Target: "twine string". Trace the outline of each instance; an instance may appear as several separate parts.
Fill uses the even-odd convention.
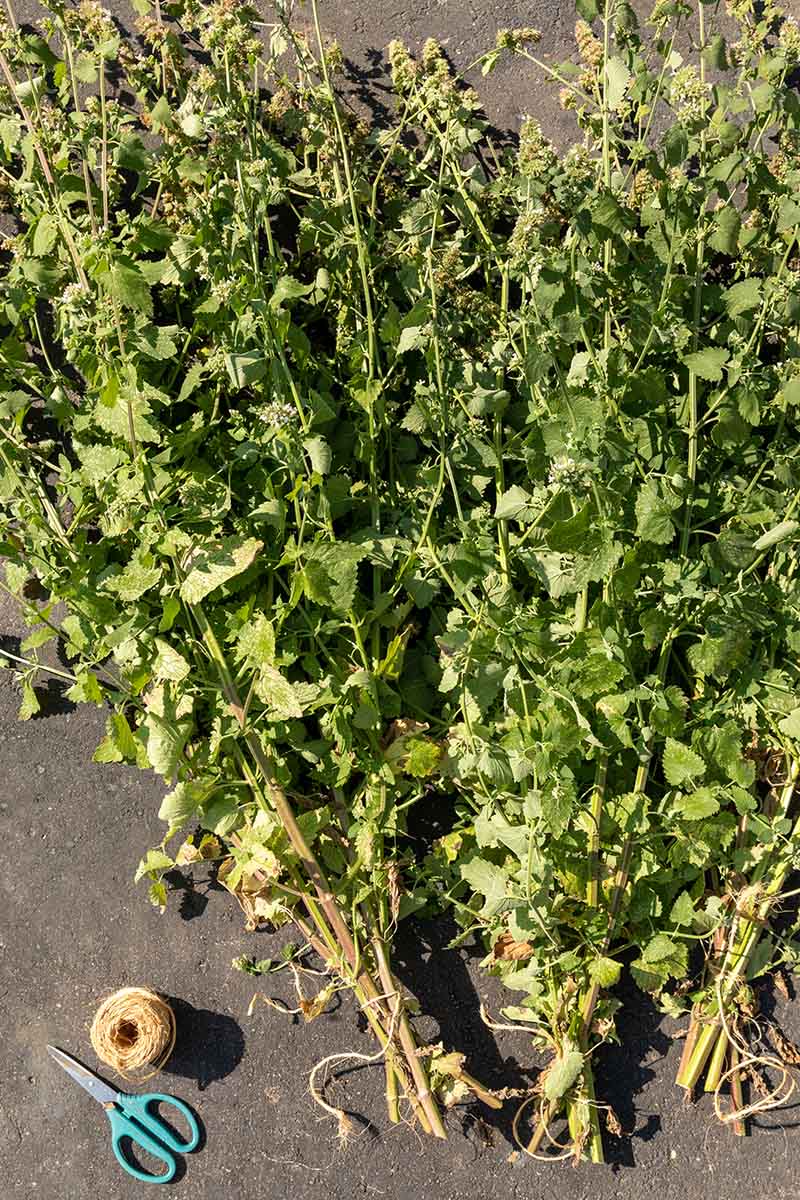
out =
[[[90,1029],[90,1040],[98,1058],[124,1079],[141,1082],[152,1077],[162,1069],[174,1049],[176,1037],[176,1024],[173,1010],[164,998],[149,988],[126,986],[106,998],[97,1010]]]

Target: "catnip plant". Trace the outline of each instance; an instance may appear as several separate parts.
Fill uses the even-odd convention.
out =
[[[513,1125],[519,1145],[535,1156],[603,1158],[602,1124],[619,1129],[595,1082],[595,1066],[619,1019],[615,987],[624,970],[671,1015],[689,1014],[680,1085],[712,1090],[719,1116],[742,1132],[747,1115],[785,1096],[792,1050],[774,1029],[775,1054],[750,1051],[751,982],[796,959],[792,928],[778,922],[798,860],[797,533],[800,107],[790,81],[800,59],[800,31],[773,5],[658,2],[643,31],[628,3],[580,0],[575,61],[552,65],[534,28],[503,30],[477,65],[486,73],[510,53],[546,74],[577,121],[576,144],[560,152],[530,116],[513,146],[490,135],[476,92],[454,76],[440,46],[387,48],[396,108],[383,126],[369,124],[342,96],[342,52],[322,34],[316,3],[304,28],[283,5],[273,26],[233,0],[138,1],[138,41],[126,40],[96,2],[53,3],[40,30],[0,30],[0,174],[5,236],[0,295],[0,542],[5,581],[32,628],[18,652],[0,651],[22,686],[22,719],[38,717],[41,677],[54,672],[71,700],[107,708],[106,734],[94,758],[156,771],[165,781],[164,837],[137,868],[156,907],[168,904],[174,870],[214,869],[255,929],[293,922],[301,941],[281,962],[316,953],[328,978],[302,1013],[318,1017],[337,989],[353,993],[385,1063],[388,1115],[443,1137],[443,1108],[474,1097],[497,1108],[505,1098],[481,1088],[457,1050],[419,1045],[391,959],[396,924],[413,913],[452,912],[515,997],[502,1016],[549,1058]],[[776,1068],[784,1082],[772,1096],[746,1097]],[[62,666],[45,665],[38,652],[51,641],[64,649]],[[311,1089],[347,1134],[348,1119]],[[442,837],[425,835],[435,811]]]

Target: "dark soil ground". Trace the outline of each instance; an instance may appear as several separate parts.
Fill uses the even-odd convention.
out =
[[[608,1140],[609,1166],[540,1165],[511,1155],[511,1101],[501,1115],[474,1106],[449,1115],[447,1143],[423,1142],[413,1131],[385,1122],[380,1066],[354,1070],[329,1087],[330,1099],[354,1113],[359,1133],[344,1151],[337,1148],[333,1123],[320,1117],[307,1092],[308,1072],[319,1059],[343,1049],[372,1052],[350,1000],[307,1027],[262,1005],[245,1015],[259,982],[231,969],[232,957],[273,955],[278,938],[244,933],[240,914],[227,893],[208,883],[176,879],[166,915],[159,915],[131,880],[139,856],[162,835],[156,813],[164,788],[154,776],[89,761],[104,729],[101,711],[72,707],[52,685],[44,715],[24,725],[16,722],[18,695],[9,672],[0,672],[0,843],[2,847],[0,946],[0,1197],[78,1200],[138,1197],[146,1188],[123,1174],[113,1159],[104,1115],[47,1057],[45,1043],[54,1042],[96,1067],[87,1031],[99,997],[122,984],[147,983],[173,998],[179,1023],[178,1049],[156,1085],[193,1105],[204,1124],[204,1143],[173,1188],[188,1200],[282,1198],[328,1200],[386,1196],[394,1200],[481,1200],[496,1191],[509,1200],[645,1197],[656,1192],[661,1200],[780,1200],[796,1196],[800,1154],[799,1107],[792,1107],[744,1140],[717,1126],[708,1097],[688,1108],[673,1083],[681,1050],[679,1023],[660,1017],[639,993],[625,992],[619,1023],[623,1045],[605,1050],[598,1064],[599,1094],[612,1104],[628,1137]],[[438,37],[460,67],[492,41],[497,25],[535,24],[544,30],[543,50],[557,61],[571,53],[572,6],[550,0],[383,0],[368,6],[346,0],[322,0],[323,19],[350,56],[361,101],[379,111],[384,99],[381,49],[395,35],[417,48],[427,35]],[[536,1075],[537,1062],[524,1035],[490,1033],[477,1016],[480,998],[497,1012],[500,992],[477,968],[477,952],[444,950],[452,931],[440,923],[407,929],[398,951],[399,970],[429,1016],[419,1023],[425,1035],[466,1052],[470,1070],[488,1084],[522,1086]],[[507,66],[478,84],[496,126],[513,129],[522,113],[534,112],[553,136],[564,142],[572,130],[551,93],[519,66]],[[0,598],[0,644],[13,651],[21,631],[12,605]],[[788,1035],[800,1040],[798,1005],[780,1001],[774,1013]],[[269,995],[294,1001],[286,974],[262,981]],[[132,18],[126,4],[111,6],[126,26]],[[773,1014],[773,997],[761,995],[764,1012]],[[33,5],[19,5],[20,19],[32,16]]]

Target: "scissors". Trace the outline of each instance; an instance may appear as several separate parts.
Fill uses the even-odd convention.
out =
[[[72,1079],[84,1088],[103,1106],[110,1121],[114,1154],[125,1171],[139,1181],[153,1183],[168,1183],[173,1179],[178,1165],[173,1152],[185,1154],[196,1150],[200,1140],[199,1124],[191,1111],[181,1100],[163,1094],[147,1093],[132,1095],[117,1092],[75,1059],[52,1045],[48,1045],[47,1050]],[[191,1134],[188,1141],[181,1141],[163,1119],[150,1111],[150,1106],[158,1102],[167,1104],[178,1110],[188,1122]],[[162,1161],[168,1169],[159,1175],[141,1169],[126,1156],[121,1144],[126,1137],[133,1144]]]

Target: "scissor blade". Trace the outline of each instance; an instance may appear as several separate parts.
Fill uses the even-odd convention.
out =
[[[48,1044],[47,1049],[50,1054],[69,1075],[76,1082],[92,1095],[95,1100],[102,1104],[117,1101],[118,1093],[107,1085],[106,1083],[76,1060],[56,1047]]]

